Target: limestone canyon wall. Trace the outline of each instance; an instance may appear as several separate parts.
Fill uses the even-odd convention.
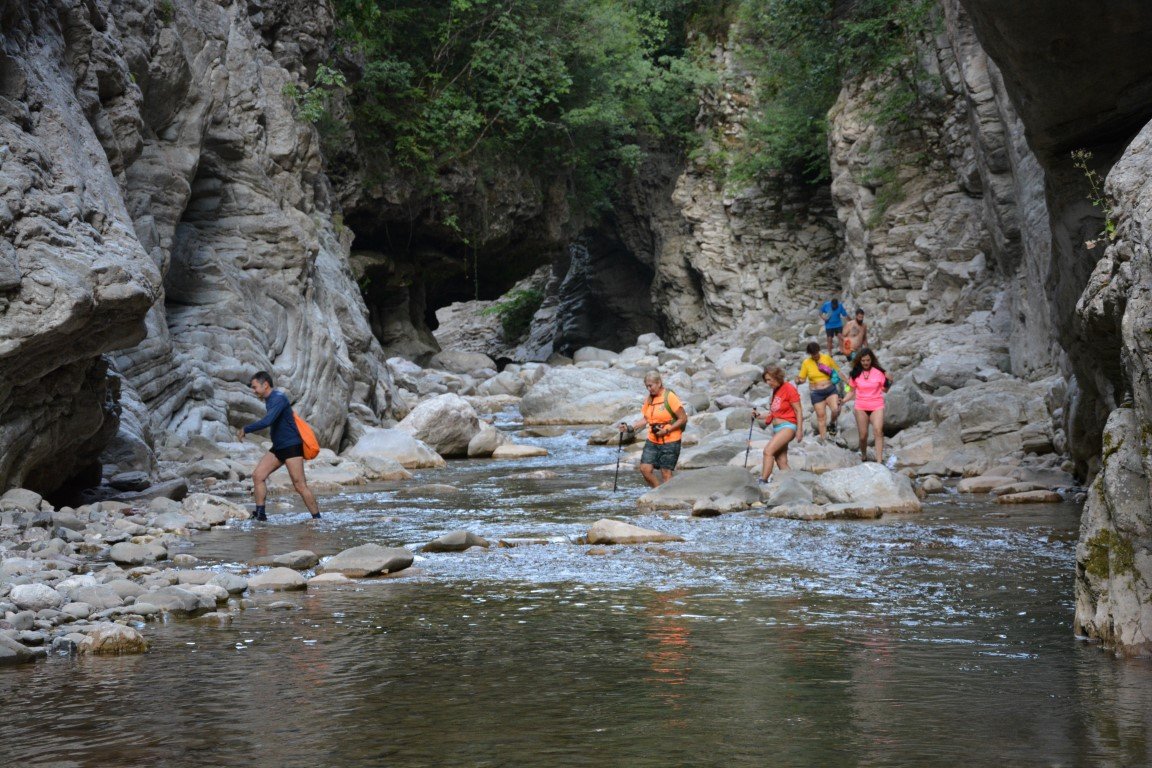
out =
[[[137,0],[0,2],[4,30],[0,106],[3,251],[0,255],[0,486],[22,484],[51,491],[83,466],[99,466],[102,449],[108,470],[154,468],[154,445],[179,449],[192,435],[224,440],[264,409],[246,389],[252,371],[268,369],[294,398],[325,444],[337,447],[348,431],[376,421],[390,406],[390,380],[347,261],[349,235],[336,228],[314,129],[296,119],[284,86],[302,78],[333,22],[326,4]],[[121,401],[109,399],[109,381]]]

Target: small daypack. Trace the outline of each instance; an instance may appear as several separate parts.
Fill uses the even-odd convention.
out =
[[[670,406],[668,402],[668,398],[669,394],[674,395],[676,394],[669,388],[665,387],[664,392],[663,406],[674,421],[676,418],[676,414]],[[688,425],[687,412],[686,413],[686,418],[684,426],[680,430],[685,431]],[[652,399],[650,395],[648,399],[650,403]],[[680,399],[677,395],[678,401]],[[682,399],[681,402],[683,404]]]
[[[303,456],[307,461],[316,458],[321,450],[317,439],[312,429],[297,413],[293,412],[295,422],[303,442]]]

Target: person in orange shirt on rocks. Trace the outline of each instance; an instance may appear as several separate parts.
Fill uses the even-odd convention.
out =
[[[792,383],[787,381],[783,369],[774,366],[765,369],[762,375],[763,379],[773,390],[773,396],[770,407],[769,413],[765,414],[765,428],[771,428],[773,435],[763,450],[763,461],[759,483],[763,485],[769,482],[775,465],[783,470],[789,470],[788,455],[788,445],[794,441],[798,444],[802,441],[803,421],[803,412],[798,391]],[[762,414],[754,408],[752,417],[757,420]]]
[[[643,419],[634,423],[620,422],[619,430],[632,432],[644,426],[648,426],[648,436],[641,456],[640,471],[649,487],[656,487],[671,479],[680,454],[683,431],[687,424],[688,418],[682,403],[677,395],[663,386],[660,374],[656,371],[649,371],[643,379],[648,392],[642,408]]]

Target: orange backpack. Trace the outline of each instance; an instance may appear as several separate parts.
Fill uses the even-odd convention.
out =
[[[312,429],[299,415],[293,412],[295,422],[303,442],[303,455],[304,459],[309,460],[316,458],[321,450],[317,439]]]

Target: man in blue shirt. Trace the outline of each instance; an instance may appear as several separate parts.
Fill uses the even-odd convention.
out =
[[[271,451],[263,456],[253,472],[254,494],[256,507],[252,517],[260,521],[266,521],[265,501],[267,490],[266,479],[282,465],[286,465],[294,489],[304,502],[313,519],[320,519],[320,514],[316,500],[306,482],[304,466],[303,440],[300,435],[290,403],[284,393],[274,389],[271,376],[264,370],[253,375],[250,384],[253,393],[265,402],[267,412],[264,418],[242,428],[237,435],[241,442],[247,433],[269,428],[272,444]]]
[[[820,315],[824,323],[827,340],[828,354],[832,355],[835,349],[834,342],[843,333],[843,323],[849,316],[836,297],[822,304],[820,311]]]

